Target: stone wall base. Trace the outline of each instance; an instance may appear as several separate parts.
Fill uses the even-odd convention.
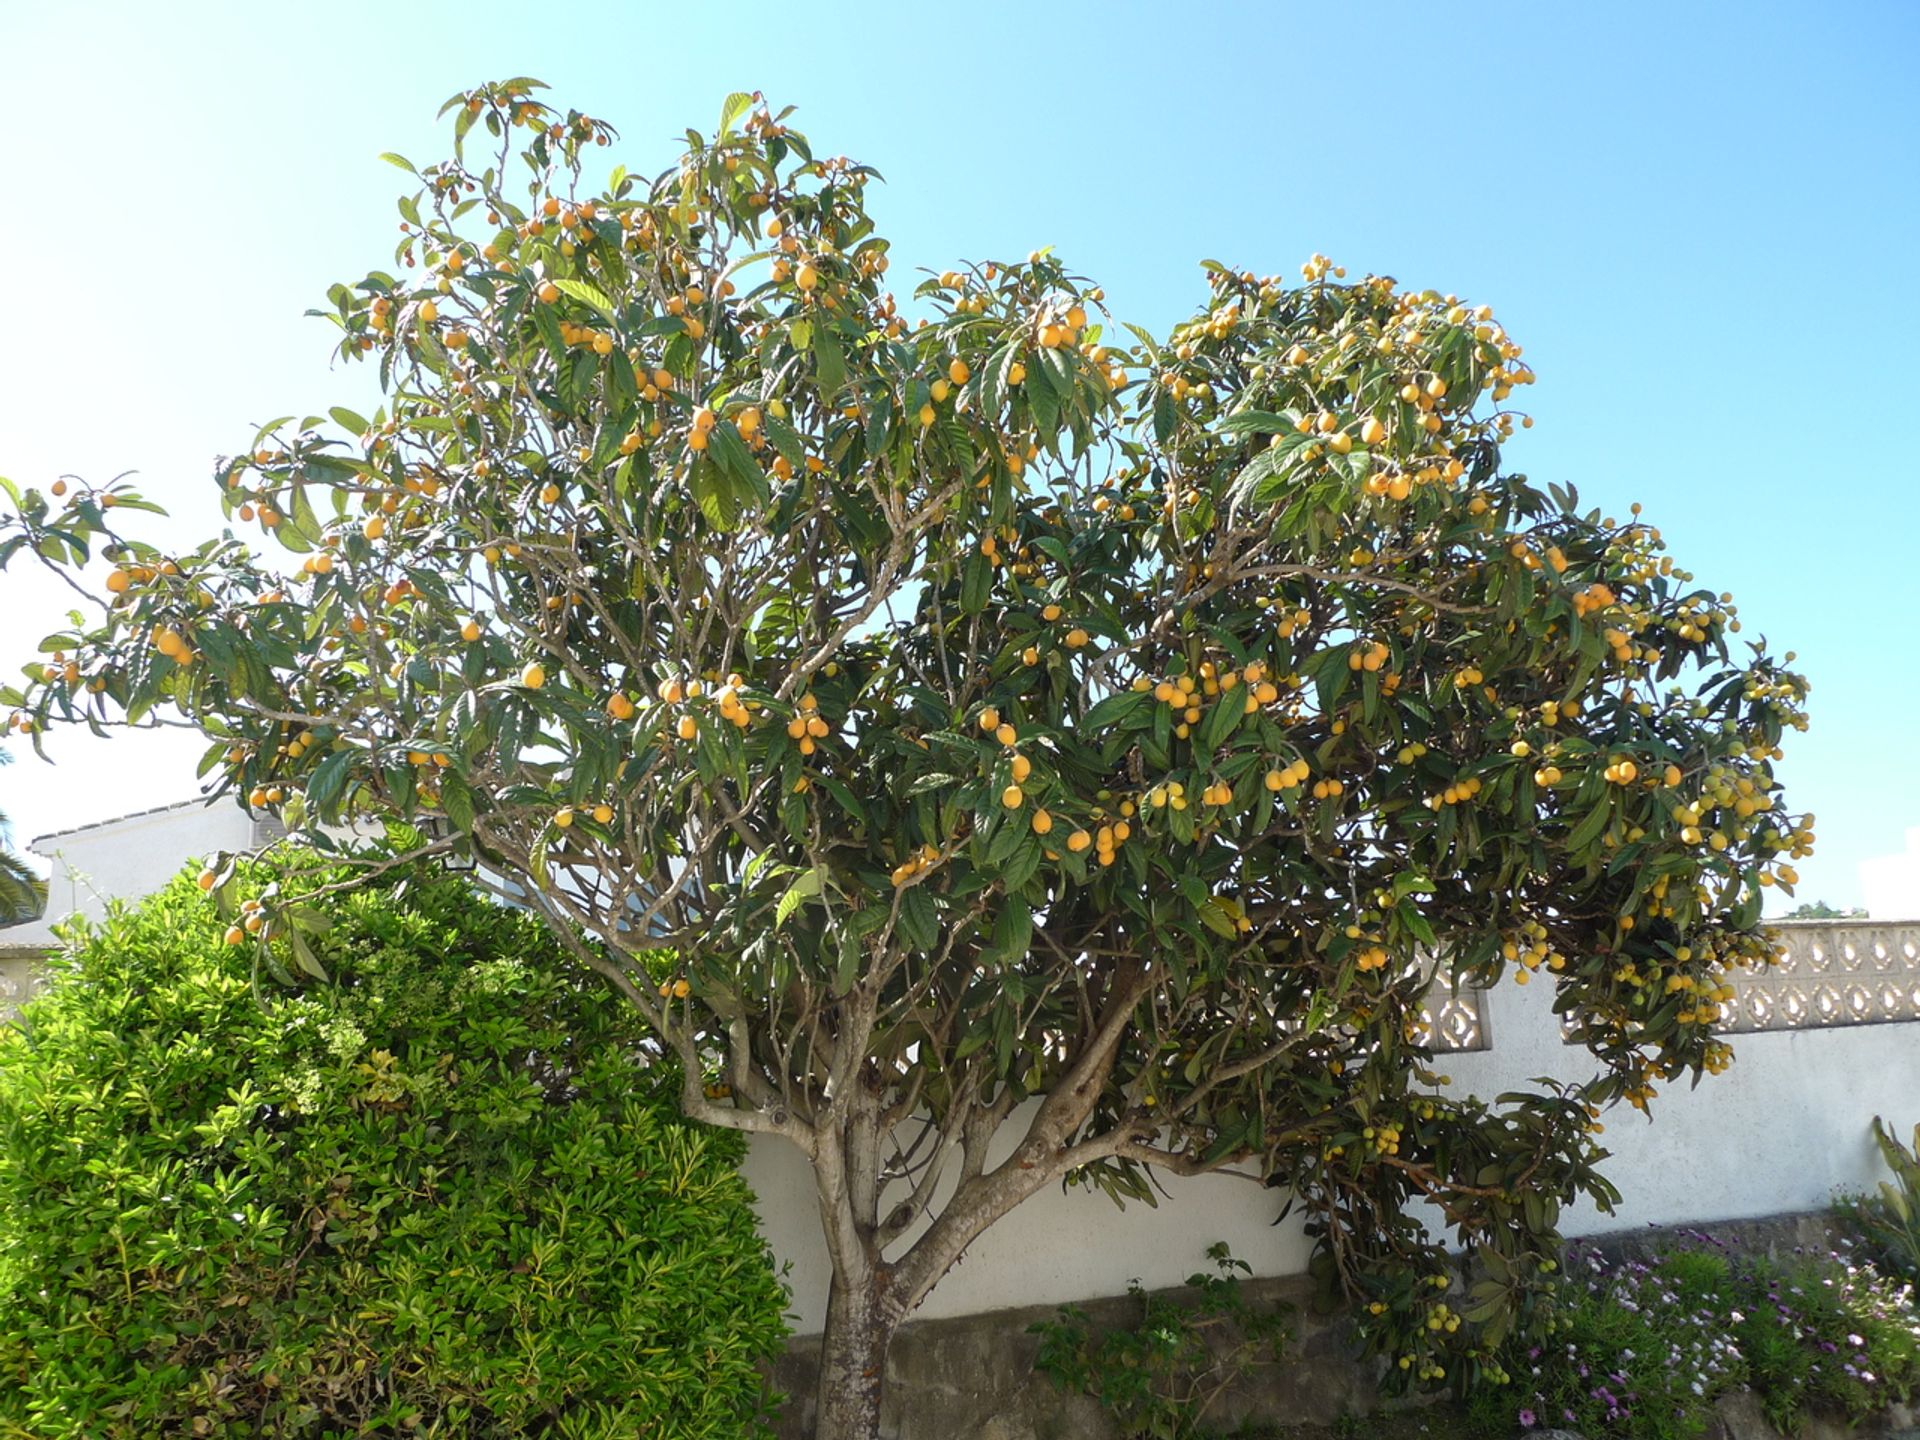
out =
[[[887,1440],[1121,1440],[1103,1408],[1084,1396],[1059,1391],[1032,1367],[1040,1342],[1026,1327],[1055,1317],[1057,1306],[1048,1305],[908,1323],[897,1334],[889,1356],[882,1431]],[[1242,1282],[1242,1291],[1254,1304],[1292,1306],[1292,1335],[1280,1364],[1259,1366],[1217,1402],[1208,1417],[1210,1427],[1224,1434],[1255,1424],[1329,1426],[1342,1417],[1380,1412],[1377,1365],[1358,1358],[1348,1346],[1345,1317],[1313,1314],[1310,1283],[1304,1276],[1257,1277]],[[1591,1241],[1608,1254],[1638,1255],[1702,1232],[1749,1253],[1789,1259],[1796,1250],[1824,1251],[1837,1239],[1823,1213],[1615,1233]],[[796,1337],[774,1369],[773,1384],[788,1397],[778,1429],[781,1440],[809,1440],[814,1417],[813,1388],[820,1343],[818,1335]],[[1778,1440],[1749,1394],[1725,1399],[1711,1440]],[[1883,1425],[1854,1428],[1811,1421],[1798,1440],[1860,1440],[1867,1436],[1920,1440],[1912,1414],[1893,1413]],[[1125,1296],[1080,1302],[1097,1329],[1137,1324],[1139,1304]],[[1176,1300],[1193,1298],[1184,1288],[1163,1292]]]

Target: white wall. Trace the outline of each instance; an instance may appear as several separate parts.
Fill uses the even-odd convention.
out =
[[[1576,1211],[1566,1221],[1571,1234],[1818,1209],[1837,1188],[1862,1188],[1880,1176],[1868,1122],[1879,1113],[1903,1129],[1920,1119],[1920,1022],[1736,1035],[1736,1065],[1690,1092],[1682,1084],[1655,1100],[1653,1122],[1622,1106],[1607,1116],[1608,1174],[1624,1194],[1614,1217]],[[1158,1209],[1136,1203],[1119,1210],[1100,1192],[1045,1190],[978,1239],[919,1312],[931,1318],[1119,1294],[1134,1277],[1153,1287],[1173,1286],[1204,1267],[1206,1246],[1223,1239],[1262,1276],[1302,1271],[1309,1249],[1297,1218],[1275,1227],[1282,1196],[1244,1179],[1216,1176],[1187,1180],[1168,1177]],[[139,897],[165,883],[188,858],[251,845],[251,822],[235,805],[177,807],[37,841],[35,851],[55,860],[48,914],[101,914],[107,897]],[[1440,1056],[1437,1066],[1461,1090],[1488,1096],[1524,1087],[1533,1076],[1585,1077],[1584,1050],[1563,1045],[1551,1009],[1552,990],[1543,975],[1525,989],[1509,983],[1484,997],[1483,1018],[1491,1050]],[[822,1326],[828,1271],[808,1167],[786,1142],[755,1139],[744,1168],[760,1200],[762,1228],[777,1256],[789,1263],[797,1328],[804,1334]],[[17,926],[1,933],[11,944],[32,938]]]
[[[1134,1277],[1155,1289],[1180,1284],[1197,1271],[1209,1269],[1205,1248],[1223,1239],[1262,1276],[1304,1271],[1310,1247],[1297,1217],[1274,1227],[1285,1194],[1244,1178],[1216,1175],[1189,1179],[1167,1176],[1157,1209],[1135,1201],[1119,1209],[1102,1192],[1077,1189],[1065,1193],[1056,1185],[1040,1192],[978,1238],[916,1313],[916,1319],[954,1316],[1019,1306],[1056,1303],[1120,1294]],[[754,1136],[743,1171],[758,1198],[762,1230],[777,1258],[790,1264],[794,1325],[800,1334],[822,1329],[830,1273],[809,1167],[797,1147],[783,1140]],[[992,1163],[1012,1148],[1023,1114],[1012,1117]]]
[[[1867,1188],[1883,1176],[1868,1127],[1877,1113],[1904,1129],[1920,1119],[1920,1022],[1733,1036],[1734,1067],[1690,1091],[1683,1080],[1653,1101],[1652,1121],[1624,1105],[1605,1116],[1604,1142],[1614,1155],[1603,1170],[1623,1194],[1612,1217],[1583,1208],[1568,1213],[1563,1226],[1570,1235],[1820,1209],[1838,1189]],[[1120,1211],[1100,1192],[1047,1190],[982,1235],[917,1313],[928,1318],[1115,1295],[1137,1277],[1151,1289],[1175,1285],[1206,1266],[1205,1248],[1223,1239],[1262,1276],[1302,1272],[1310,1249],[1296,1217],[1274,1227],[1284,1197],[1245,1180],[1218,1176],[1164,1182],[1169,1193],[1156,1209],[1135,1203]],[[1542,975],[1525,988],[1509,983],[1483,997],[1490,1050],[1435,1057],[1454,1090],[1489,1097],[1524,1088],[1535,1075],[1582,1079],[1593,1070],[1584,1050],[1563,1044],[1551,1009],[1552,991]],[[760,1198],[762,1227],[776,1255],[789,1263],[796,1329],[808,1334],[822,1327],[829,1271],[807,1167],[794,1146],[755,1136],[744,1172]]]
[[[1621,1206],[1611,1218],[1583,1210],[1566,1217],[1571,1233],[1596,1233],[1655,1225],[1754,1217],[1821,1208],[1838,1189],[1860,1189],[1884,1177],[1869,1129],[1874,1115],[1885,1116],[1904,1129],[1920,1119],[1920,1023],[1893,1023],[1726,1036],[1736,1055],[1732,1069],[1689,1090],[1685,1077],[1660,1091],[1647,1117],[1623,1105],[1606,1115],[1603,1142],[1614,1156],[1603,1170],[1622,1192]],[[1585,1076],[1583,1049],[1560,1043],[1549,986],[1537,981],[1524,988],[1507,984],[1486,995],[1490,1050],[1442,1057],[1437,1066],[1460,1087],[1485,1096],[1520,1087],[1533,1075]]]

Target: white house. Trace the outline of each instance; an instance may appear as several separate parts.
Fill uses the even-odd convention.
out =
[[[50,928],[55,921],[72,915],[99,918],[110,900],[142,897],[162,887],[188,860],[218,851],[257,847],[285,832],[276,821],[256,821],[229,800],[209,803],[195,799],[35,837],[26,847],[28,852],[52,862],[46,910],[42,917],[0,929],[0,1014],[26,987],[29,963],[58,943]]]

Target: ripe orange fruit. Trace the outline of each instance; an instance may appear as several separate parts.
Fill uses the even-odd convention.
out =
[[[524,670],[521,677],[522,684],[527,688],[536,690],[542,688],[546,682],[546,673],[543,666],[536,662],[528,665]]]
[[[1020,808],[1024,801],[1024,793],[1018,785],[1009,785],[1002,791],[1001,800],[1004,807],[1010,809]]]

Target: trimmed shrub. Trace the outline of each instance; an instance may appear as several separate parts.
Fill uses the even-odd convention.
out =
[[[44,991],[0,1037],[0,1437],[270,1436],[735,1437],[765,1432],[760,1363],[782,1340],[786,1297],[755,1226],[737,1135],[690,1126],[674,1112],[675,1074],[649,1050],[633,1009],[560,955],[536,921],[490,904],[447,874],[404,872],[401,879],[329,898],[330,931],[308,937],[330,980],[260,994],[253,946],[222,943],[224,923],[190,878],[76,936]]]

